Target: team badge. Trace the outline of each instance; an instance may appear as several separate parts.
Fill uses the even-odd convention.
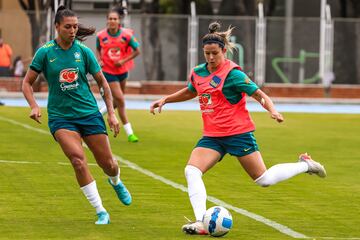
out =
[[[120,43],[126,43],[127,42],[127,38],[124,36],[123,36],[120,41],[122,42]]]
[[[106,37],[105,36],[102,40],[103,43],[106,44],[108,43],[109,39]]]
[[[76,63],[77,62],[81,62],[81,56],[79,52],[75,52],[74,55]]]
[[[79,72],[78,68],[66,68],[68,69],[63,69],[60,73],[59,82],[64,83],[71,83],[77,80],[78,78],[78,72]]]
[[[210,82],[209,84],[214,88],[216,88],[220,83],[221,82],[221,78],[217,76],[214,76]]]

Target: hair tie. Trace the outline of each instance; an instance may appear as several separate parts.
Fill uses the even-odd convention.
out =
[[[206,39],[208,40],[203,40],[203,46],[207,44],[211,44],[214,43],[219,44],[221,48],[224,48],[225,46],[224,42],[221,41],[216,39]]]

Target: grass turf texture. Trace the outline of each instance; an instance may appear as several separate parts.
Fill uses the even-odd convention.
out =
[[[71,166],[57,163],[69,163],[51,135],[42,134],[10,123],[0,119],[0,160],[37,162],[41,164],[0,163],[0,239],[149,239],[199,239],[205,237],[187,236],[181,232],[180,227],[186,222],[183,216],[193,218],[192,210],[186,193],[173,188],[128,167],[121,163],[121,171],[122,179],[132,193],[134,203],[128,207],[120,204],[100,168],[96,166],[90,166],[105,207],[110,212],[111,224],[107,226],[95,226],[95,212],[83,195],[78,186]],[[255,134],[267,167],[278,163],[295,162],[300,153],[307,151],[317,160],[326,166],[328,177],[324,179],[303,174],[289,180],[268,188],[262,188],[253,183],[234,157],[228,156],[204,176],[208,194],[235,206],[260,215],[284,225],[309,237],[360,238],[360,205],[360,183],[357,176],[360,169],[360,123],[360,115],[318,114],[305,114],[285,113],[285,123],[278,124],[265,113],[252,113],[257,129]],[[165,111],[159,115],[154,116],[145,111],[127,111],[136,133],[140,139],[139,143],[128,143],[123,129],[117,139],[110,136],[113,153],[118,155],[156,174],[186,186],[183,170],[192,149],[201,135],[201,117],[199,112]],[[232,211],[234,222],[233,228],[224,239],[291,239],[291,238],[266,225]],[[28,118],[29,108],[0,107],[0,117],[10,119],[48,131],[45,111],[41,126]],[[87,149],[88,162],[96,163]],[[208,207],[215,205],[208,202]]]

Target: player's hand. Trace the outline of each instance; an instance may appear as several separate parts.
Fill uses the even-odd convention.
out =
[[[120,60],[116,62],[115,61],[115,66],[118,67],[120,67],[124,65],[125,61],[124,60]]]
[[[280,123],[284,121],[284,119],[282,115],[281,113],[280,115],[280,113],[276,111],[274,112],[269,113],[271,114],[271,118],[275,119],[276,121]]]
[[[158,108],[158,113],[161,113],[162,108],[165,104],[166,103],[166,99],[164,98],[162,98],[152,103],[150,107],[150,113],[151,113],[155,115],[155,109]]]
[[[41,124],[40,117],[41,119],[41,111],[39,107],[35,107],[31,109],[31,113],[30,113],[29,117],[34,120],[40,124]]]
[[[114,134],[114,138],[115,137],[118,135],[119,131],[120,127],[119,129],[119,123],[116,117],[115,113],[111,113],[109,114],[108,112],[108,118],[107,118],[110,129]]]

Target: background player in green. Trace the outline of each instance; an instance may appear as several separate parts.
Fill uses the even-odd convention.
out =
[[[209,25],[209,33],[204,36],[202,40],[204,56],[207,62],[194,68],[190,75],[188,86],[177,92],[151,103],[150,112],[154,114],[157,107],[160,113],[162,108],[167,103],[186,101],[198,96],[203,120],[203,136],[198,142],[191,154],[185,169],[185,175],[187,180],[189,197],[194,213],[196,221],[183,225],[182,229],[186,234],[208,235],[208,230],[204,228],[202,220],[206,210],[206,191],[202,176],[228,153],[236,158],[251,178],[259,185],[265,187],[270,186],[302,173],[316,174],[321,177],[326,177],[326,172],[323,166],[313,160],[306,153],[299,156],[299,162],[278,164],[267,169],[260,152],[253,133],[255,126],[246,107],[246,95],[250,96],[260,103],[269,113],[271,118],[280,123],[284,120],[282,115],[278,112],[270,98],[256,86],[236,64],[225,58],[226,51],[231,50],[233,46],[229,40],[232,32],[232,28],[220,33],[220,24],[216,22]]]
[[[117,107],[120,119],[123,125],[125,131],[128,137],[128,142],[138,142],[139,138],[135,135],[131,125],[126,114],[125,107],[125,102],[124,95],[129,71],[134,67],[133,59],[140,54],[139,44],[133,35],[134,30],[127,28],[121,27],[120,20],[121,16],[124,16],[125,9],[119,6],[116,6],[108,12],[107,19],[107,27],[99,32],[97,33],[96,44],[97,49],[96,53],[103,71],[104,75],[110,86],[114,99],[115,107]],[[106,109],[105,107],[99,110],[102,114],[106,114]]]
[[[112,105],[112,97],[110,89],[92,51],[79,41],[94,33],[95,29],[84,27],[78,24],[78,18],[74,12],[60,5],[55,17],[55,27],[59,37],[43,45],[36,53],[24,79],[22,89],[31,109],[30,118],[40,123],[41,111],[33,95],[32,86],[39,73],[43,72],[49,86],[48,109],[49,127],[52,134],[61,147],[64,153],[69,159],[74,169],[78,184],[90,203],[96,210],[98,217],[96,224],[110,224],[110,217],[103,205],[97,189],[96,183],[90,172],[82,145],[83,139],[93,154],[98,164],[109,177],[109,182],[116,192],[118,197],[123,204],[128,205],[132,202],[130,194],[120,179],[120,170],[118,164],[113,158],[103,118],[98,109],[97,103],[90,89],[86,75],[88,73],[92,74],[99,86],[103,88],[105,101],[108,111],[108,123],[115,136],[119,133],[119,124]]]

